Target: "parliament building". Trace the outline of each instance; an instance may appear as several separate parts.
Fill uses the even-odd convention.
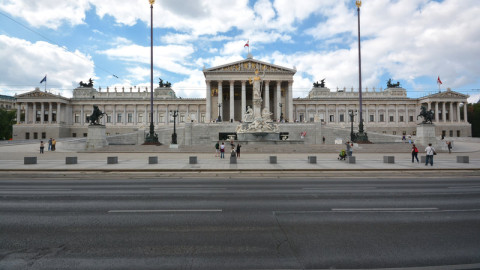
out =
[[[217,132],[235,133],[234,126],[243,120],[247,107],[252,106],[253,94],[252,80],[257,70],[261,79],[262,108],[271,112],[273,121],[279,122],[281,132],[290,134],[290,138],[296,139],[301,130],[313,124],[320,125],[323,130],[333,129],[350,131],[350,111],[357,112],[354,118],[354,126],[358,128],[359,93],[351,89],[337,89],[333,91],[326,87],[314,86],[305,98],[293,98],[292,91],[296,69],[275,65],[254,59],[250,56],[244,60],[204,69],[206,98],[178,98],[174,90],[163,85],[156,87],[153,92],[153,120],[156,132],[169,134],[158,137],[168,140],[174,120],[172,111],[178,111],[177,124],[182,128],[187,123],[194,126],[193,132],[201,133],[205,130],[215,130],[207,137],[197,134],[203,142],[218,140]],[[106,126],[107,135],[127,134],[147,130],[150,122],[150,89],[146,87],[128,87],[107,88],[79,87],[73,90],[73,97],[69,98],[36,89],[32,91],[15,96],[14,107],[17,111],[17,122],[13,130],[13,140],[21,140],[72,137],[87,137],[88,128],[86,117],[93,112],[93,105],[97,105],[107,115],[101,119],[101,123]],[[471,127],[467,120],[467,96],[449,89],[444,91],[418,98],[408,98],[405,88],[397,87],[383,89],[362,89],[362,105],[365,130],[369,133],[393,135],[415,135],[417,125],[421,120],[416,118],[422,105],[433,111],[437,136],[456,137],[464,137],[471,136]],[[184,139],[183,143],[191,145],[193,138],[188,142]],[[317,140],[306,140],[311,143],[318,143]]]

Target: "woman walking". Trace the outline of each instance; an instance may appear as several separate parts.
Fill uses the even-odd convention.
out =
[[[414,163],[414,159],[418,160],[417,161],[417,163],[419,163],[418,154],[418,149],[415,145],[414,143],[412,146],[412,163]]]

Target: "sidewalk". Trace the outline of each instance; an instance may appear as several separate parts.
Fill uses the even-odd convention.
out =
[[[366,148],[361,151],[354,151],[356,163],[352,164],[337,160],[338,153],[256,153],[242,152],[236,164],[230,164],[229,153],[226,153],[226,159],[215,157],[214,153],[196,152],[162,152],[157,150],[149,152],[131,152],[130,148],[119,146],[115,148],[119,151],[101,152],[77,152],[57,151],[53,152],[45,151],[44,155],[32,150],[37,148],[37,144],[28,144],[0,146],[0,171],[6,172],[11,171],[92,171],[112,171],[139,172],[182,171],[190,172],[201,171],[310,171],[391,171],[432,170],[469,170],[480,171],[480,146],[476,143],[462,143],[456,145],[455,150],[465,152],[441,153],[434,157],[434,166],[426,166],[421,163],[411,163],[411,154],[407,152],[397,153],[369,153]],[[24,165],[24,157],[37,157],[37,164],[29,165]],[[79,164],[66,165],[65,157],[77,157]],[[395,156],[395,164],[383,163],[383,156]],[[457,156],[469,156],[469,163],[457,163]],[[107,157],[118,156],[118,164],[107,164]],[[148,159],[151,155],[158,157],[158,164],[148,164]],[[197,156],[198,164],[189,164],[189,156]],[[308,156],[316,156],[317,164],[308,163]],[[277,164],[270,164],[269,156],[277,156]],[[424,154],[419,152],[419,158]]]

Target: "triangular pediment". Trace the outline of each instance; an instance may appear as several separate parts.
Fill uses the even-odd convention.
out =
[[[36,89],[36,90],[21,94],[17,95],[16,96],[17,99],[26,98],[46,98],[55,99],[62,98],[61,96],[55,95],[51,93],[47,92],[41,91],[38,89]]]
[[[447,99],[453,99],[451,98],[458,99],[465,99],[469,97],[468,95],[462,94],[454,91],[449,90],[442,92],[433,94],[425,97],[426,98],[431,98],[440,99],[444,98]]]
[[[296,69],[292,69],[276,65],[261,61],[251,58],[235,62],[206,69],[204,69],[204,73],[219,72],[229,72],[227,73],[236,72],[253,72],[256,70],[267,73],[291,73],[292,75],[296,73]]]

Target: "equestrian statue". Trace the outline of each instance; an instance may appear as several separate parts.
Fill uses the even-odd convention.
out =
[[[86,118],[87,122],[89,122],[91,126],[92,125],[101,125],[100,122],[100,121],[104,114],[105,115],[107,114],[103,112],[98,108],[98,106],[97,105],[93,105],[93,109],[94,107],[92,114]]]
[[[432,124],[432,121],[434,117],[434,114],[432,110],[428,110],[428,112],[426,107],[422,105],[421,108],[420,113],[417,117],[417,121],[418,119],[418,117],[422,117],[424,119],[422,123],[423,124],[428,124],[428,123]]]

